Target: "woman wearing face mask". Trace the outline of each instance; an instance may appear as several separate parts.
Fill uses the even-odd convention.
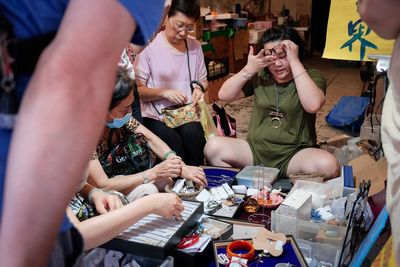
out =
[[[327,152],[316,147],[316,135],[315,126],[316,114],[324,104],[326,83],[321,73],[314,69],[304,67],[299,58],[302,54],[303,48],[300,37],[294,29],[287,27],[275,27],[266,31],[261,40],[259,53],[254,54],[252,46],[250,50],[247,65],[238,73],[233,76],[224,83],[219,92],[219,98],[224,101],[235,101],[254,94],[254,103],[253,110],[249,125],[247,140],[234,139],[221,137],[212,138],[207,143],[205,149],[206,158],[212,165],[221,166],[232,166],[240,168],[249,165],[262,164],[267,167],[280,168],[280,177],[298,173],[324,172],[327,179],[337,177],[339,173],[339,166],[334,156]]]
[[[204,61],[204,57],[199,41],[187,35],[194,31],[195,24],[200,15],[200,9],[196,0],[172,0],[170,8],[165,21],[165,30],[159,32],[153,41],[137,56],[135,64],[135,74],[141,100],[143,123],[146,127],[162,139],[169,146],[173,148],[186,164],[198,166],[204,163],[203,149],[205,142],[203,130],[199,122],[192,122],[173,129],[168,127],[163,121],[163,115],[160,114],[162,109],[177,104],[181,105],[192,102],[195,106],[205,93],[198,87],[191,91],[190,81],[197,80],[207,89],[207,73]]]
[[[104,190],[113,190],[118,191],[126,195],[130,202],[144,195],[152,193],[158,192],[157,188],[163,190],[166,184],[170,182],[171,178],[175,178],[179,176],[204,186],[206,182],[204,171],[200,168],[186,165],[175,153],[174,151],[159,138],[133,118],[131,114],[131,106],[134,99],[133,94],[134,83],[129,77],[125,68],[120,67],[117,73],[112,100],[107,117],[107,123],[98,145],[89,166],[89,174],[88,183]],[[162,161],[153,167],[153,154]]]

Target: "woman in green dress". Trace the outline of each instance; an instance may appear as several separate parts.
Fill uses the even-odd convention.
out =
[[[326,82],[320,71],[310,68],[305,68],[301,62],[299,57],[304,50],[301,39],[296,31],[289,27],[282,27],[273,27],[265,32],[260,42],[260,51],[256,54],[251,46],[247,64],[243,69],[225,82],[222,86],[218,95],[220,100],[229,102],[254,95],[254,104],[246,140],[223,137],[216,137],[209,140],[204,150],[206,156],[209,163],[216,166],[230,166],[240,168],[250,165],[262,164],[267,167],[274,167],[280,169],[280,178],[292,174],[301,173],[324,172],[326,179],[337,177],[339,173],[339,166],[335,157],[328,152],[317,148],[315,124],[317,112],[321,109],[325,102],[325,96]]]

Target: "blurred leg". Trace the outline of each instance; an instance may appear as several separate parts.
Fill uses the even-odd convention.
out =
[[[206,144],[204,151],[208,164],[213,166],[232,167],[241,168],[249,165],[253,165],[253,159],[252,152],[249,145],[245,140],[225,137],[212,137]]]
[[[287,175],[292,174],[301,173],[305,173],[320,172],[325,173],[325,179],[330,179],[338,177],[340,173],[339,168],[339,164],[334,156],[330,153],[324,150],[319,149],[315,148],[306,148],[296,153],[289,162],[287,170]]]

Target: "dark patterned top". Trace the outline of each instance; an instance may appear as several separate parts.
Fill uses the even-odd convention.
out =
[[[114,129],[116,134],[121,138],[136,132],[137,128],[141,125],[134,117],[131,117],[127,124],[125,124],[122,128],[118,129]],[[109,136],[105,137],[107,138],[102,137],[99,142],[96,149],[92,155],[92,160],[99,159],[99,157],[105,153],[107,153],[109,150],[108,142]]]

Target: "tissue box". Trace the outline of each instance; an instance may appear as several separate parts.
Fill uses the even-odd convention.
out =
[[[311,216],[311,205],[312,197],[311,193],[303,190],[297,190],[291,194],[284,200],[280,206],[276,211],[279,214],[304,220],[310,220]]]

